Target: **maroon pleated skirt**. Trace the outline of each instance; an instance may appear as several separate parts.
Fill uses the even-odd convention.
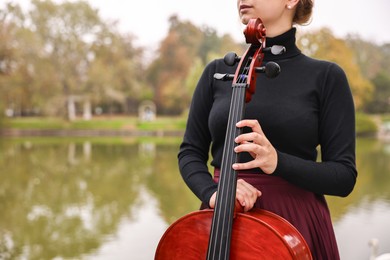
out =
[[[310,248],[314,259],[319,260],[336,260],[340,259],[336,240],[332,224],[329,210],[325,199],[323,195],[318,195],[298,187],[277,176],[254,173],[239,173],[237,178],[243,179],[255,187],[262,192],[255,205],[256,208],[264,209],[275,213],[290,222],[302,235]],[[217,168],[214,173],[214,180],[218,183],[219,175],[219,171]]]

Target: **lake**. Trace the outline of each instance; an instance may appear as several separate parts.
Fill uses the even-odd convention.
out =
[[[178,171],[176,158],[180,139],[171,137],[167,138],[22,138],[0,139],[0,259],[128,259],[143,260],[153,259],[155,249],[162,235],[168,226],[181,216],[198,209],[200,203],[185,185]],[[327,197],[332,217],[342,259],[367,260],[370,256],[369,240],[376,237],[379,241],[379,253],[390,252],[390,143],[383,143],[373,139],[359,139],[357,143],[357,165],[359,173],[357,185],[351,195],[345,198]]]

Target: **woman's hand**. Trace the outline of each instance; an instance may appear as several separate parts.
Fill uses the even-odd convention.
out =
[[[266,137],[262,130],[258,121],[256,120],[242,120],[235,125],[240,128],[245,127],[250,127],[252,130],[252,132],[239,135],[234,141],[239,144],[235,148],[235,153],[245,152],[249,152],[254,159],[251,161],[244,163],[236,163],[232,166],[234,170],[242,170],[251,169],[259,167],[264,173],[268,174],[272,174],[275,170],[277,166],[277,152],[273,146]]]
[[[238,179],[237,182],[236,195],[236,199],[243,208],[244,212],[246,212],[252,209],[257,199],[257,198],[261,196],[261,192],[253,186],[242,179]],[[210,208],[215,208],[216,196],[216,191],[211,197],[209,203]]]

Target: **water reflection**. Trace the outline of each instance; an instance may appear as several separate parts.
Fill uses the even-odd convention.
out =
[[[379,253],[390,252],[390,234],[389,236],[390,224],[389,218],[390,214],[390,203],[380,199],[372,201],[364,201],[357,207],[352,208],[352,209],[338,220],[335,225],[336,232],[342,259],[363,259],[367,260],[370,259],[370,252],[368,243],[371,237],[379,239]]]
[[[187,206],[177,207],[172,204],[174,194],[188,194],[188,196],[180,196],[180,201],[187,205],[190,197],[178,174],[170,174],[177,171],[176,154],[177,146],[171,144],[159,145],[131,140],[123,140],[105,143],[92,143],[88,141],[78,141],[64,142],[60,140],[50,141],[28,141],[24,140],[2,141],[0,151],[0,204],[0,259],[24,258],[28,259],[79,258],[97,251],[120,229],[123,221],[133,222],[143,205],[149,205],[150,199],[142,197],[142,189],[147,189],[155,201],[155,210],[162,216],[161,221],[165,223],[188,210]],[[159,211],[157,205],[163,205]]]
[[[156,199],[150,196],[150,195],[145,189],[141,189],[141,203],[137,209],[137,213],[130,218],[124,218],[119,225],[117,233],[113,236],[109,237],[106,242],[97,252],[89,256],[90,259],[98,260],[113,259],[153,259],[154,255],[155,247],[160,239],[161,235],[167,227],[167,223],[161,218],[158,212],[158,203]]]
[[[0,145],[0,232],[0,259],[152,259],[156,245],[167,226],[180,217],[199,208],[199,202],[186,187],[178,172],[176,158],[179,139],[149,140],[119,139],[71,140],[54,139],[10,140],[1,140]],[[379,253],[390,252],[390,240],[388,235],[390,210],[390,146],[373,140],[359,140],[357,158],[359,177],[355,191],[347,198],[328,198],[335,226],[336,235],[339,242],[342,259],[369,259],[368,239],[376,236],[380,242]]]
[[[114,146],[95,146],[93,157],[88,154],[77,149],[84,146],[73,143],[67,144],[33,144],[24,142],[2,146],[2,158],[0,162],[2,171],[0,185],[0,202],[1,208],[0,229],[4,235],[1,240],[2,258],[50,259],[59,256],[66,258],[76,258],[89,251],[97,249],[101,246],[103,236],[111,233],[116,229],[120,219],[124,215],[129,214],[129,205],[134,204],[138,195],[137,175],[142,174],[141,171],[133,171],[129,164],[134,165],[142,163],[136,156],[136,151],[130,146],[124,146],[118,149]],[[115,159],[114,164],[110,157]]]
[[[390,216],[390,155],[388,152],[390,144],[380,142],[376,140],[362,139],[357,142],[357,166],[359,173],[355,189],[349,197],[345,198],[329,197],[328,202],[331,210],[335,228],[336,235],[339,245],[342,259],[370,259],[370,251],[368,241],[372,238],[378,238],[380,242],[379,253],[390,252],[390,223],[388,220]]]

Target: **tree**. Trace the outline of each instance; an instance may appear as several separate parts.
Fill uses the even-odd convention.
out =
[[[383,71],[379,73],[374,77],[372,81],[374,86],[374,91],[372,101],[368,103],[365,107],[365,111],[371,113],[389,113],[390,111],[390,78],[389,74]]]
[[[84,91],[87,80],[85,76],[88,70],[89,60],[88,61],[90,42],[96,39],[95,34],[103,30],[103,26],[96,10],[92,9],[86,2],[66,2],[58,4],[50,1],[44,1],[32,0],[33,7],[29,16],[38,36],[42,42],[43,46],[46,51],[45,55],[50,61],[55,71],[61,90],[57,92],[60,96],[54,100],[61,99],[66,107],[72,107],[72,97],[82,95]],[[70,120],[73,116],[65,109],[60,109],[60,111],[67,111],[66,115]],[[52,106],[58,102],[53,102]]]
[[[200,75],[200,68],[204,68],[211,58],[222,57],[229,51],[242,50],[242,46],[234,42],[232,38],[228,35],[218,36],[215,30],[206,26],[199,28],[188,22],[182,22],[175,14],[169,18],[170,26],[168,34],[165,39],[161,42],[157,57],[151,64],[148,69],[148,80],[153,87],[155,94],[155,100],[161,114],[180,114],[183,110],[187,109],[192,92]]]
[[[365,103],[369,102],[373,89],[371,82],[363,76],[358,65],[353,53],[347,45],[345,41],[334,37],[332,33],[329,29],[324,28],[318,31],[299,36],[298,43],[303,52],[311,56],[320,59],[325,59],[339,64],[344,70],[348,78],[349,84],[350,84],[355,103],[357,109],[361,109]]]
[[[35,39],[32,33],[25,29],[25,18],[20,7],[11,3],[7,3],[4,10],[0,10],[0,84],[2,95],[1,99],[5,107],[7,107],[12,114],[21,114],[24,109],[32,106],[33,100],[31,88],[25,83],[33,81],[31,75],[35,70],[30,61],[36,57],[39,53]]]
[[[31,9],[24,14],[18,5],[10,3],[6,5],[4,10],[0,10],[0,45],[0,70],[5,76],[0,77],[0,86],[3,94],[1,98],[5,106],[13,109],[21,114],[31,110],[44,114],[61,115],[70,117],[70,113],[66,111],[67,105],[74,107],[73,100],[78,99],[88,102],[103,104],[114,102],[119,103],[124,111],[128,110],[128,103],[135,103],[144,93],[142,56],[142,48],[135,48],[132,44],[133,37],[129,34],[123,35],[116,30],[116,22],[106,22],[101,19],[97,10],[90,7],[87,2],[81,1],[56,3],[49,0],[44,1],[32,0]]]
[[[349,35],[346,40],[346,43],[354,55],[355,60],[359,66],[363,75],[367,78],[371,79],[376,76],[383,66],[382,65],[383,53],[380,47],[373,43],[365,41],[356,35]]]
[[[363,110],[370,113],[380,113],[389,112],[390,84],[388,75],[390,75],[390,44],[384,44],[380,46],[376,44],[362,40],[357,35],[350,35],[347,39],[347,43],[353,52],[359,66],[363,74],[369,79],[370,79],[374,87],[371,100],[363,106]]]
[[[183,109],[183,104],[172,102],[172,100],[176,100],[183,92],[183,84],[193,62],[198,53],[202,38],[202,33],[198,28],[189,22],[181,22],[175,14],[169,18],[170,26],[168,34],[165,39],[161,42],[158,52],[158,56],[151,64],[148,69],[148,80],[153,87],[156,104],[159,112],[165,114],[179,114]]]
[[[103,104],[110,101],[120,104],[125,112],[135,111],[140,101],[149,97],[150,89],[145,83],[144,74],[144,70],[142,58],[142,49],[134,47],[132,43],[133,39],[132,35],[124,35],[114,34],[109,31],[105,31],[98,35],[98,39],[93,44],[91,50],[93,57],[90,62],[88,74],[88,79],[86,85],[86,91],[91,94],[91,98],[95,104]]]

